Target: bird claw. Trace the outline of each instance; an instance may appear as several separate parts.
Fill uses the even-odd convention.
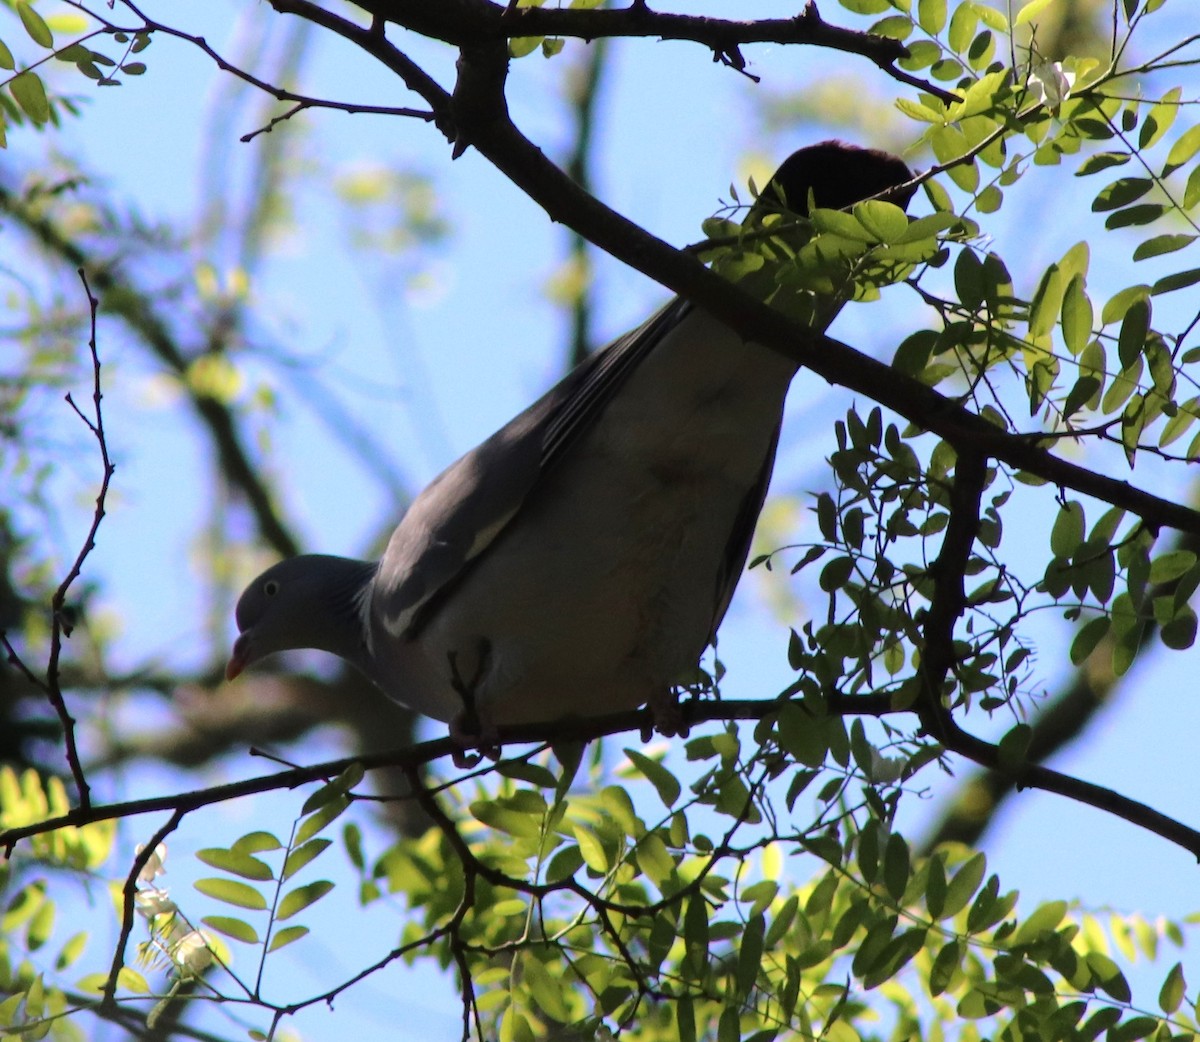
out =
[[[484,759],[499,760],[502,750],[498,731],[495,725],[480,721],[477,713],[465,711],[452,720],[449,727],[450,737],[453,743],[458,747],[451,755],[455,767],[460,770],[474,768]]]
[[[656,732],[666,737],[687,737],[690,730],[685,720],[677,690],[673,688],[656,695],[649,700],[647,704],[653,720],[642,728],[641,737],[643,742],[649,742]]]
[[[476,690],[485,672],[491,651],[490,642],[485,640],[480,643],[475,673],[470,682],[464,681],[459,671],[456,651],[448,654],[452,686],[462,699],[464,708],[451,722],[449,727],[451,740],[461,748],[453,753],[453,761],[456,768],[467,769],[478,765],[484,757],[497,761],[502,753],[497,726],[479,711],[476,696]]]

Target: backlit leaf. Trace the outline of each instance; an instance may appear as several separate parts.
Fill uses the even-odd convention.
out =
[[[326,880],[320,880],[295,889],[284,895],[277,909],[276,918],[281,921],[285,920],[319,900],[333,889],[334,884]]]
[[[195,889],[204,894],[226,903],[253,910],[262,910],[268,907],[266,899],[259,891],[248,885],[234,880],[219,878],[202,878],[194,882]]]

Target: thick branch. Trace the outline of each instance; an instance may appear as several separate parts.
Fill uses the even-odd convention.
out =
[[[295,788],[303,784],[331,779],[356,762],[367,770],[389,767],[411,768],[461,753],[461,745],[447,737],[398,750],[343,759],[185,793],[76,809],[62,816],[0,833],[0,848],[7,857],[21,840],[63,828],[163,811],[188,813],[211,805],[264,792]],[[1033,787],[1056,793],[1103,810],[1161,836],[1200,857],[1200,833],[1139,802],[1102,787],[1032,764],[1021,771],[1018,787]],[[505,744],[552,743],[592,740],[610,734],[639,731],[654,724],[653,712],[642,709],[583,720],[561,720],[538,725],[499,728],[499,740]],[[683,724],[690,726],[713,721],[764,719],[779,710],[780,699],[763,700],[685,701],[680,707]],[[979,764],[1003,771],[996,747],[962,732],[952,723],[947,746]],[[846,697],[839,706],[839,712],[881,715],[888,712],[881,699]]]
[[[511,37],[554,36],[592,40],[605,37],[648,38],[696,42],[718,53],[729,53],[744,44],[763,43],[813,45],[861,55],[884,67],[908,54],[907,49],[897,40],[827,24],[811,0],[799,15],[785,19],[735,20],[652,11],[640,3],[624,8],[593,9],[557,7],[514,7],[482,0],[442,0],[434,4],[423,0],[358,0],[358,5],[374,16],[459,47],[506,41]]]
[[[701,262],[652,235],[581,189],[516,128],[509,118],[503,96],[503,49],[480,48],[460,58],[460,72],[471,91],[456,91],[455,99],[374,28],[361,27],[305,0],[269,0],[277,11],[302,16],[355,43],[398,75],[431,105],[439,126],[451,130],[458,149],[469,143],[545,210],[552,220],[562,223],[623,262],[702,307],[746,337],[798,361],[828,381],[869,397],[921,428],[942,437],[961,453],[975,452],[1134,513],[1152,525],[1200,534],[1200,513],[1119,480],[1056,457],[1038,444],[1037,436],[1014,435],[1004,431],[939,392],[840,341],[799,326],[706,268]],[[462,69],[462,65],[490,60],[498,66],[489,72]],[[482,100],[477,97],[481,85],[490,82],[499,95]]]
[[[745,336],[796,360],[828,381],[867,396],[925,430],[940,435],[960,452],[984,455],[1130,511],[1153,525],[1200,533],[1200,513],[1120,481],[1056,457],[1038,445],[1033,438],[1006,433],[941,393],[837,340],[799,326],[690,257],[647,232],[580,189],[511,123],[501,98],[490,98],[482,119],[469,119],[475,110],[461,104],[454,107],[459,143],[466,139],[543,208],[553,220],[564,223],[606,251],[698,305]],[[426,97],[436,110],[446,100]],[[472,76],[473,89],[488,78]],[[481,60],[476,51],[470,60]]]

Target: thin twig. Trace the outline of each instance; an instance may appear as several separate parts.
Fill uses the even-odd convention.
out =
[[[86,779],[78,751],[74,720],[67,707],[60,680],[60,663],[63,639],[70,636],[74,624],[65,606],[68,592],[81,573],[84,563],[95,547],[95,539],[104,516],[107,494],[115,468],[109,456],[102,411],[101,364],[98,352],[96,329],[98,301],[91,291],[86,272],[81,267],[78,271],[89,304],[90,326],[89,346],[92,363],[93,381],[91,418],[84,413],[69,392],[64,399],[94,436],[99,447],[102,464],[102,477],[89,530],[71,567],[51,598],[51,622],[50,649],[44,682],[38,680],[18,658],[7,639],[3,641],[10,659],[44,691],[63,728],[66,758],[77,790],[79,808],[85,812],[90,806],[90,787]]]
[[[109,974],[103,992],[102,1005],[113,1005],[120,972],[125,962],[125,951],[133,928],[138,878],[159,846],[181,823],[185,815],[185,810],[176,809],[166,823],[156,831],[149,841],[136,856],[123,886],[122,919],[120,932],[114,952]]]

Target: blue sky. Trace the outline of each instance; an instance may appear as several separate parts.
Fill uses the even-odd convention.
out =
[[[317,111],[306,116],[306,150],[321,162],[321,174],[304,180],[294,223],[253,288],[256,322],[282,346],[334,374],[353,413],[377,433],[414,490],[523,407],[560,375],[565,324],[541,288],[565,251],[562,232],[472,151],[450,164],[444,139],[419,122]],[[765,141],[752,108],[757,97],[812,82],[851,59],[769,47],[747,50],[762,86],[712,64],[704,51],[688,45],[643,41],[618,47],[599,137],[597,188],[607,202],[674,244],[692,242],[751,156],[769,165],[794,148],[829,135],[810,125]],[[190,547],[209,507],[194,431],[177,410],[153,404],[159,389],[133,361],[114,326],[102,328],[111,446],[120,463],[114,503],[88,570],[105,584],[105,604],[121,625],[119,649],[131,662],[153,651],[178,664],[195,664],[203,628],[201,588]],[[1020,888],[1026,908],[1045,898],[1075,895],[1088,908],[1116,907],[1178,917],[1196,910],[1196,864],[1187,854],[1122,822],[1043,793],[1025,793],[1009,803],[988,840],[989,861],[1007,888]],[[148,73],[118,89],[95,90],[84,118],[61,131],[56,142],[148,217],[184,220],[200,206],[198,135],[219,73],[208,60],[183,42],[160,39],[147,51]],[[1140,662],[1122,698],[1055,767],[1134,796],[1196,825],[1194,745],[1200,719],[1194,692],[1194,651]],[[344,231],[328,203],[327,174],[379,163],[414,167],[432,175],[454,234],[432,266],[438,292],[413,298],[381,281],[346,246]],[[278,384],[279,414],[270,424],[273,464],[285,472],[286,506],[308,550],[358,555],[398,511]],[[334,1016],[317,1010],[298,1021],[307,1039],[338,1039],[371,1007],[362,1030],[379,1031],[403,1004],[410,1038],[457,1038],[457,1005],[452,988],[432,989],[424,979],[399,987],[391,971],[341,1000]],[[1057,190],[1020,193],[986,225],[1024,290],[1017,261],[1036,271],[1088,232],[1087,199],[1063,173]],[[765,605],[762,575],[745,580],[721,635],[728,696],[772,695],[791,678],[785,660],[787,628]],[[793,497],[821,487],[832,422],[852,403],[848,396],[802,376],[793,391],[775,489]],[[332,41],[316,41],[302,81],[305,93],[389,104],[412,104],[396,82]],[[513,65],[513,116],[552,155],[564,144],[550,64],[535,56]],[[171,866],[178,893],[193,873],[188,853],[227,827],[230,838],[293,805],[286,795],[196,818],[174,839]],[[616,335],[648,314],[666,294],[643,277],[601,261],[599,322],[604,335]],[[148,5],[148,10],[232,53],[230,24],[246,4],[189,1]],[[890,358],[895,336],[884,308],[848,309],[833,332],[872,354]],[[1094,261],[1093,288],[1134,282],[1127,244],[1106,243]],[[165,771],[129,771],[116,797],[171,791],[181,783]],[[253,161],[256,145],[235,142],[256,124],[243,112],[227,127],[234,182]],[[1065,628],[1049,619],[1042,629],[1041,681],[1052,691]],[[929,770],[930,798],[910,801],[903,820],[918,826],[935,812],[947,784]],[[260,773],[262,763],[246,758],[212,768],[204,783]],[[340,936],[330,911],[328,945],[354,969],[355,938]],[[1041,545],[1049,515],[1035,512],[1012,523]],[[740,3],[739,16],[793,14],[793,4]],[[884,75],[861,64],[861,89],[891,97]],[[306,761],[336,754],[336,744],[319,739],[303,752]],[[1160,492],[1154,467],[1140,463],[1134,480]],[[86,506],[87,486],[59,490],[77,510]],[[301,990],[315,949],[291,966]],[[131,849],[152,827],[140,821],[126,832]],[[433,58],[443,83],[450,83],[450,60]],[[1191,980],[1200,979],[1200,961],[1190,954]],[[1186,70],[1181,78],[1195,95],[1196,76]],[[1010,723],[1002,718],[985,728],[1000,734]],[[198,255],[219,270],[228,258]],[[713,2],[688,9],[722,10]],[[88,93],[79,79],[66,87]],[[252,17],[273,19],[263,6]]]

